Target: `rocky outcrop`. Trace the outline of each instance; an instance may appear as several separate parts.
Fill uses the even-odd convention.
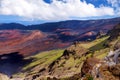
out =
[[[106,80],[119,80],[120,78],[120,64],[118,64],[110,66],[103,64],[105,65],[101,65],[99,69],[99,76],[100,74],[99,79]]]
[[[118,40],[114,47],[114,50],[120,49],[120,40]]]
[[[107,34],[103,31],[101,30],[97,33],[97,37],[95,38],[100,38],[106,35]]]
[[[117,75],[120,79],[120,63],[112,66],[111,66],[108,68],[109,70],[113,75],[117,77]]]
[[[84,48],[79,45],[79,41],[78,43],[75,43],[71,46],[66,49],[61,56],[48,65],[48,68],[47,66],[44,68],[35,73],[35,74],[26,76],[26,79],[30,80],[34,79],[32,80],[38,80],[36,79],[41,80],[39,79],[44,80],[46,79],[42,79],[46,77],[45,76],[49,79],[47,80],[61,80],[61,78],[66,77],[67,77],[67,78],[64,80],[67,80],[67,79],[68,78],[68,80],[70,80],[76,79],[76,80],[80,78],[81,74],[80,76],[80,71],[82,64],[83,61],[85,57],[83,57],[87,54],[86,53],[88,50]],[[77,72],[71,71],[73,70],[78,70]],[[80,59],[81,57],[81,61]]]
[[[99,80],[103,79],[101,80],[119,80],[120,78],[120,59],[119,61],[120,55],[120,50],[118,49],[119,50],[111,51],[110,52],[105,58],[105,60],[102,60],[105,62],[102,64],[101,65],[98,69],[97,72],[98,70],[98,74],[95,75],[99,75],[98,78]]]
[[[83,76],[87,74],[92,74],[93,71],[92,71],[99,63],[100,65],[100,60],[96,58],[90,58],[86,59],[86,60],[83,65],[81,71],[81,75]]]
[[[112,50],[105,59],[103,64],[100,64],[102,65],[98,68],[97,72],[98,70],[98,74],[95,75],[99,75],[98,79],[107,80],[119,80],[120,78],[120,49],[116,50],[112,52]]]
[[[70,55],[74,55],[75,58],[79,58],[85,55],[88,51],[88,50],[82,47],[79,43],[80,42],[74,42],[74,44],[67,48],[64,52],[62,56],[66,58],[70,57],[68,56]]]
[[[83,65],[81,71],[82,78],[85,79],[88,77],[86,76],[90,76],[95,80],[119,80],[120,78],[120,49],[116,44],[115,46],[115,51],[113,51],[111,50],[105,58],[106,59],[101,59],[101,60],[93,58],[94,57],[90,58],[86,59],[86,60]],[[119,43],[115,43],[117,44]]]
[[[109,40],[114,40],[118,38],[119,35],[120,37],[120,23],[117,25],[111,30],[109,32],[110,37]]]

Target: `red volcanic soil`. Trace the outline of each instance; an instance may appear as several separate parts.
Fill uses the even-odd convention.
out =
[[[37,53],[38,52],[48,50],[60,48],[64,48],[68,46],[75,40],[83,39],[89,37],[95,36],[97,33],[94,31],[98,30],[102,30],[98,28],[101,28],[107,30],[112,28],[113,25],[109,25],[107,24],[101,27],[98,27],[96,30],[96,27],[91,27],[78,29],[75,31],[71,29],[67,28],[59,29],[54,30],[56,31],[45,33],[39,30],[0,30],[0,55],[5,54],[16,52],[18,52],[23,55],[25,56]],[[80,32],[86,32],[84,33],[80,34],[82,33]]]
[[[33,31],[28,30],[24,31],[26,30],[1,30],[0,33],[0,54],[3,55],[1,54],[6,54],[14,52],[18,52],[23,55],[25,56],[30,55],[36,53],[40,51],[42,51],[58,48],[62,48],[69,45],[69,43],[62,43],[62,42],[58,40],[53,38],[49,38],[47,37],[48,35],[38,30],[31,30]]]
[[[88,31],[90,32],[87,32],[83,34],[76,38],[81,39],[85,37],[95,36],[97,33],[93,31]]]

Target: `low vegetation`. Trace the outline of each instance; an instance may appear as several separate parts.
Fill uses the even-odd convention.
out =
[[[109,52],[109,48],[105,48],[104,43],[106,43],[106,42],[109,37],[110,36],[105,36],[99,39],[97,39],[91,42],[81,43],[80,43],[76,45],[80,48],[78,48],[75,46],[76,49],[75,49],[77,53],[77,55],[75,53],[75,55],[73,54],[69,54],[69,56],[66,56],[62,53],[64,53],[64,48],[62,51],[61,49],[48,51],[44,52],[42,52],[38,54],[25,58],[25,59],[29,59],[31,58],[33,59],[31,63],[26,65],[26,66],[23,67],[23,71],[27,71],[27,75],[33,75],[33,76],[43,70],[43,71],[47,71],[47,74],[49,70],[50,71],[50,75],[52,75],[60,78],[60,80],[62,80],[73,79],[72,75],[77,74],[79,74],[81,70],[83,64],[86,59],[90,57],[94,57],[99,59],[103,59],[107,54]],[[81,55],[79,56],[78,54],[82,54],[78,52],[82,51],[80,50],[76,50],[78,49],[82,49],[85,48],[87,50],[89,50],[86,55]],[[69,47],[70,51],[73,51],[71,50],[75,48],[73,47]],[[93,80],[92,79],[91,75],[90,77],[88,77],[89,80]],[[45,80],[48,77],[44,77]],[[43,73],[43,75],[47,75],[45,74]],[[79,75],[77,75],[76,78],[78,78],[77,76]]]
[[[93,80],[95,77],[92,75],[91,74],[92,69],[95,67],[95,71],[99,64],[99,63],[102,64],[103,59],[107,56],[110,51],[110,50],[114,50],[114,47],[115,45],[120,39],[119,37],[114,40],[112,40],[111,41],[110,36],[103,36],[101,37],[96,39],[96,40],[89,42],[79,42],[72,45],[66,49],[64,50],[54,50],[43,52],[40,53],[26,58],[27,59],[33,59],[31,63],[23,67],[23,71],[24,71],[27,73],[25,74],[28,79],[29,80],[35,79],[36,80],[80,80],[81,76],[83,79],[84,80]],[[90,75],[87,75],[88,74]]]
[[[58,49],[59,50],[54,50],[43,52],[40,53],[33,56],[27,57],[26,59],[32,58],[34,60],[29,64],[28,64],[22,68],[24,69],[22,70],[27,70],[36,66],[39,65],[42,67],[48,66],[49,64],[58,58],[62,55],[64,50]]]

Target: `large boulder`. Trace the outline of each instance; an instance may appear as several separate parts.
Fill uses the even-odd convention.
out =
[[[96,58],[90,58],[86,59],[86,60],[83,65],[81,71],[82,76],[89,74],[91,74],[92,73],[95,66],[100,63],[100,60]]]
[[[111,66],[105,65],[101,65],[99,69],[99,76],[100,74],[99,79],[104,80],[120,80],[120,64],[115,65]]]

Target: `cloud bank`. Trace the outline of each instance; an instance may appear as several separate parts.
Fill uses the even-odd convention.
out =
[[[119,15],[120,17],[120,0],[107,0],[109,4],[113,5],[112,6],[115,10],[116,15]]]
[[[93,4],[89,3],[88,3],[84,0],[85,1],[75,0],[61,0],[63,1],[57,0],[51,0],[53,1],[49,4],[45,2],[42,0],[0,0],[0,15],[13,15],[21,17],[26,19],[37,20],[63,20],[75,18],[83,18],[92,17],[107,16],[111,16],[115,15],[115,9],[112,7],[108,6],[104,6],[102,5],[98,7],[95,7]],[[111,6],[118,7],[119,5],[118,6],[114,3],[111,1],[115,1],[113,0],[108,0],[109,3],[113,5]],[[118,0],[114,0],[116,1],[118,1]],[[119,13],[120,11],[120,10],[118,11]],[[119,14],[118,12],[117,14]]]

